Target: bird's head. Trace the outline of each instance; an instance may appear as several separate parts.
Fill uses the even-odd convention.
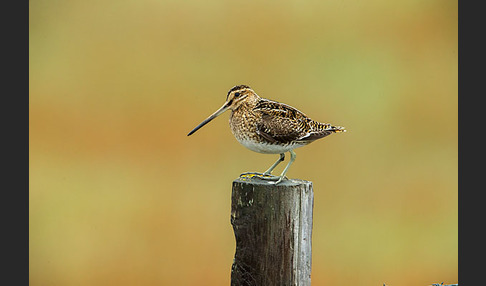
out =
[[[227,96],[225,104],[229,109],[234,110],[240,106],[242,102],[246,101],[255,96],[256,96],[256,94],[249,86],[245,85],[237,85],[229,90]]]
[[[226,102],[215,112],[197,126],[190,132],[189,132],[188,136],[192,134],[205,125],[218,116],[223,113],[228,109],[233,110],[237,109],[243,102],[251,100],[259,97],[249,86],[245,85],[237,85],[230,89],[227,94]]]

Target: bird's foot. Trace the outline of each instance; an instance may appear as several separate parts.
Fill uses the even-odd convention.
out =
[[[280,183],[280,181],[281,183],[283,179],[287,180],[289,179],[285,176],[278,176],[277,175],[278,179],[274,184],[276,185]]]
[[[272,181],[276,181],[271,183],[276,185],[280,183],[284,180],[288,180],[289,179],[285,176],[278,176],[272,175],[268,173],[248,172],[247,172],[240,174],[240,177],[250,178],[253,177],[257,177],[260,179]]]
[[[278,180],[279,178],[279,176],[275,176],[265,172],[266,173],[252,172],[247,172],[240,174],[240,177],[244,177],[248,178],[255,177],[255,176],[261,179],[268,180]]]

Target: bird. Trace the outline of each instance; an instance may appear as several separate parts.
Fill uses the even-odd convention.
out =
[[[260,97],[249,85],[235,85],[228,91],[225,103],[217,110],[186,135],[189,136],[226,111],[231,110],[229,121],[230,128],[237,141],[245,147],[252,151],[265,154],[279,154],[278,160],[263,173],[250,172],[242,173],[240,177],[244,175],[256,175],[263,179],[272,181],[271,183],[278,184],[287,179],[286,175],[289,168],[296,158],[295,149],[309,144],[334,133],[346,132],[346,128],[328,123],[323,123],[313,120],[297,109],[289,105]],[[279,176],[271,175],[272,171],[284,160],[286,151],[290,153],[290,161]]]

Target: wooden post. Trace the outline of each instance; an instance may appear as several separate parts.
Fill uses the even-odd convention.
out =
[[[286,180],[276,185],[256,177],[251,178],[240,178],[233,181],[232,195],[231,222],[234,230],[236,241],[236,250],[231,272],[231,286],[281,286],[285,285],[310,286],[311,262],[311,248],[313,195],[312,182],[300,180]]]

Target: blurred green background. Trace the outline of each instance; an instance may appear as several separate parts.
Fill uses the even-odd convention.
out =
[[[30,12],[30,285],[229,285],[235,242],[230,220],[231,181],[244,171],[265,171],[279,156],[251,152],[236,142],[229,129],[227,112],[189,138],[186,133],[223,104],[228,90],[236,84],[249,84],[260,96],[290,104],[316,120],[342,126],[349,130],[296,150],[297,158],[287,176],[314,181],[314,205],[312,285],[428,285],[439,282],[456,283],[458,278],[457,140],[458,36],[457,1],[431,0],[427,1],[345,0],[319,1],[199,1],[29,0]],[[288,159],[275,170],[280,174]]]

